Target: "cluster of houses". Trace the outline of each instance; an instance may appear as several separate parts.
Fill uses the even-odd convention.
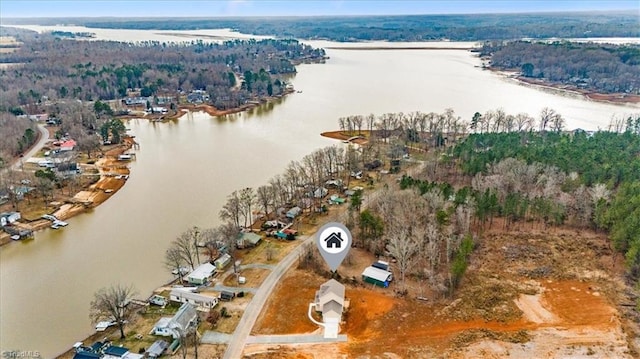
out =
[[[89,346],[84,346],[83,343],[79,342],[74,345],[75,353],[72,359],[131,359],[154,358],[158,358],[164,354],[169,348],[169,344],[163,340],[158,340],[142,353],[132,353],[128,348],[120,346],[116,346],[107,341],[104,342],[98,341]]]

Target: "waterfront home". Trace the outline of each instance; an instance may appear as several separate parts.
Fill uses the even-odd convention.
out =
[[[231,263],[231,257],[228,253],[224,253],[213,262],[215,266],[218,270],[222,270],[226,267]]]
[[[102,359],[140,359],[144,357],[144,355],[140,354],[131,353],[128,348],[123,347],[119,346],[110,346],[103,351],[104,355]]]
[[[175,302],[182,303],[188,303],[196,306],[198,310],[207,311],[215,307],[218,303],[218,298],[197,293],[192,292],[186,288],[174,288],[170,293],[170,300]]]
[[[302,211],[302,209],[301,208],[296,206],[296,207],[291,208],[290,210],[286,212],[286,217],[292,219],[296,218]]]
[[[179,309],[173,317],[163,317],[156,323],[149,334],[163,336],[170,336],[175,339],[181,336],[179,335],[197,322],[198,314],[196,308],[189,303],[184,303]]]
[[[5,213],[0,213],[0,226],[4,227],[5,226],[10,225],[16,222],[21,219],[21,215],[20,212],[3,212]]]
[[[216,271],[216,267],[208,262],[199,266],[187,276],[187,281],[191,284],[198,285],[202,285],[206,284]]]
[[[149,98],[145,97],[128,97],[123,100],[123,101],[126,105],[130,106],[141,105],[146,105]]]
[[[261,236],[251,232],[243,232],[239,234],[236,245],[239,249],[245,248],[254,247],[260,242],[261,238]]]
[[[169,345],[168,341],[162,340],[157,340],[147,349],[145,353],[148,357],[153,359],[158,358],[165,352]]]

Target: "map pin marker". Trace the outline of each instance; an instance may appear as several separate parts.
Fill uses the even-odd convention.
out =
[[[346,257],[352,244],[352,237],[350,232],[346,226],[341,223],[335,222],[329,222],[321,227],[316,234],[316,242],[321,255],[325,260],[331,270],[335,271]]]

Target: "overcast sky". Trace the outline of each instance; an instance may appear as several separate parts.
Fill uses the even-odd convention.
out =
[[[0,0],[0,17],[33,17],[114,16],[119,17],[204,16],[208,17],[223,16],[294,16],[317,15],[377,15],[473,13],[561,11],[626,10],[635,10],[640,14],[640,0],[613,0],[595,1],[583,0],[529,1],[507,0],[496,1],[468,0],[439,1],[433,0],[394,1],[336,0],[315,1],[299,0],[283,0],[279,1],[267,0],[192,1],[136,0],[129,1],[123,0],[104,1],[100,0],[69,0],[61,1],[37,0]]]

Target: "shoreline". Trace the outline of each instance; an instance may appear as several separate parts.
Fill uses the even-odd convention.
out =
[[[128,161],[119,161],[118,156],[128,151],[137,144],[134,137],[125,137],[122,144],[107,151],[103,157],[96,161],[95,166],[98,170],[99,180],[80,190],[72,198],[57,206],[51,214],[60,220],[65,220],[86,212],[98,206],[103,203],[119,191],[125,184],[131,172],[127,165]],[[211,105],[205,104],[197,104],[179,105],[175,114],[151,114],[151,116],[134,116],[128,115],[117,117],[125,120],[136,118],[160,122],[164,121],[177,120],[190,112],[205,112],[213,117],[221,116],[243,112],[281,98],[291,93],[295,93],[295,89],[290,89],[278,96],[272,96],[237,107],[225,110],[220,110]],[[21,229],[28,229],[34,231],[47,230],[52,222],[42,219],[30,221],[18,222],[17,227]],[[0,247],[13,242],[8,233],[0,232]]]
[[[488,70],[505,78],[512,79],[520,85],[555,92],[562,95],[569,95],[578,97],[585,100],[616,105],[622,105],[632,107],[637,107],[640,103],[640,95],[627,94],[621,93],[612,93],[610,94],[597,92],[592,90],[578,88],[572,85],[552,83],[544,80],[524,77],[517,71],[511,71],[487,66],[482,68]]]

